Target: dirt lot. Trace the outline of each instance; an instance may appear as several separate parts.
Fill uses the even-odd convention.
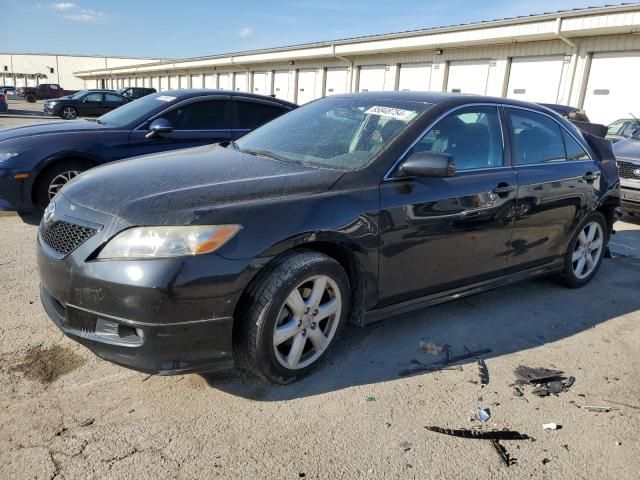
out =
[[[104,362],[62,335],[46,317],[39,303],[34,250],[35,226],[12,214],[0,216],[0,292],[0,478],[129,478],[133,479],[158,478],[460,478],[637,479],[640,464],[640,230],[638,224],[620,224],[613,248],[622,254],[606,261],[596,280],[582,290],[569,290],[544,279],[511,287],[386,321],[364,329],[348,328],[330,363],[302,382],[286,387],[270,385],[237,372],[208,376],[150,377]],[[420,338],[451,346],[452,355],[488,347],[489,384],[482,389],[475,360],[461,362],[462,368],[399,378],[398,371],[415,366],[412,361],[431,363],[439,359],[418,349]],[[506,468],[489,441],[457,438],[425,430],[425,426],[478,429],[480,422],[471,420],[475,406],[489,407],[492,417],[481,429],[508,428],[536,439],[501,442],[518,463]],[[514,395],[514,369],[520,365],[560,369],[577,379],[569,391],[543,398],[532,395],[530,386],[519,387],[524,396]],[[611,411],[599,414],[580,408],[586,405],[608,406]],[[542,423],[560,423],[560,430],[543,431]]]

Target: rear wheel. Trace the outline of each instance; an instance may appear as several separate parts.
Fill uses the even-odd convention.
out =
[[[43,177],[39,179],[36,188],[36,200],[40,209],[44,209],[58,192],[71,180],[81,173],[91,168],[90,164],[80,161],[67,161],[55,165],[44,173]]]
[[[608,241],[606,220],[601,213],[594,213],[585,220],[572,239],[567,250],[562,278],[566,285],[573,288],[579,288],[588,283],[595,275],[600,267]]]
[[[285,384],[303,377],[319,365],[326,357],[347,320],[350,308],[348,278],[344,270],[334,259],[315,251],[302,251],[287,255],[262,275],[250,289],[245,309],[239,315],[234,349],[240,366],[255,374],[277,383]]]
[[[71,106],[66,106],[61,109],[60,115],[63,119],[70,120],[76,119],[78,115],[77,109]]]
[[[35,103],[37,100],[36,94],[30,93],[25,96],[25,100],[29,103]]]

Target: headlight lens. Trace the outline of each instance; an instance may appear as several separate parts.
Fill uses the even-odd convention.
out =
[[[52,107],[54,106],[59,102],[55,101],[49,101],[51,102],[46,102],[47,106]]]
[[[0,152],[0,162],[2,162],[10,159],[18,155],[20,153],[18,152]]]
[[[215,226],[205,226],[135,227],[122,232],[109,241],[99,254],[97,259],[111,259],[118,258],[122,259],[155,258],[198,255],[216,251],[234,237],[241,228],[241,225],[219,225]]]

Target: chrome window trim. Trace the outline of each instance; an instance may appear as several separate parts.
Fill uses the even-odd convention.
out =
[[[570,161],[565,159],[565,162],[559,162],[540,163],[537,165],[546,165],[558,163],[563,163],[590,162],[594,161],[589,148],[581,140],[576,137],[577,136],[555,118],[551,114],[526,107],[514,105],[503,104],[502,106],[505,110],[509,108],[517,109],[527,111],[544,116],[545,116],[554,122],[563,130],[569,134],[583,149],[590,159],[582,160],[574,160]],[[511,165],[515,168],[525,166],[530,166],[535,164],[518,165],[516,162]],[[565,154],[567,153],[565,144]]]
[[[499,108],[501,107],[501,104],[495,103],[490,103],[480,102],[478,103],[470,103],[458,106],[446,111],[440,115],[434,120],[424,129],[404,152],[400,155],[398,159],[387,172],[383,178],[384,181],[407,178],[405,177],[392,177],[391,174],[416,144],[420,142],[427,133],[441,120],[450,114],[461,109],[472,107],[495,107],[497,112],[500,126],[503,149],[503,161],[504,163],[505,134],[500,116]],[[481,169],[465,170],[459,172],[492,170],[500,168],[511,167],[503,164],[502,166],[494,167],[489,167]]]

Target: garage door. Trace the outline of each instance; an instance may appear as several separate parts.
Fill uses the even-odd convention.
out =
[[[316,69],[311,70],[299,70],[298,82],[297,103],[300,105],[307,103],[315,99],[316,78],[317,74]]]
[[[234,90],[246,92],[247,90],[247,74],[245,73],[235,73],[234,76]]]
[[[28,78],[27,81],[27,86],[30,87],[36,87],[37,85],[37,79],[35,78]]]
[[[275,71],[274,74],[274,93],[276,97],[281,99],[290,100],[289,95],[289,71]]]
[[[161,91],[168,90],[168,77],[164,76],[162,77],[160,77],[160,89]]]
[[[637,86],[640,75],[640,52],[622,52],[618,53],[593,54],[585,96],[584,110],[592,122],[608,125],[619,118],[630,118],[632,113],[635,117],[640,117],[640,97]]]
[[[230,84],[230,75],[228,74],[220,74],[219,77],[219,89],[229,90],[231,89]]]
[[[552,57],[536,57],[514,58],[511,64],[507,94],[507,98],[544,103],[558,103],[561,81],[565,65],[564,56],[554,56]]]
[[[215,88],[214,85],[214,78],[213,74],[205,74],[204,77],[204,88],[211,89]]]
[[[450,62],[447,86],[447,92],[453,92],[486,95],[489,67],[489,63],[486,59],[479,61]]]
[[[179,88],[184,89],[188,88],[188,76],[184,75],[179,77]]]
[[[177,76],[169,76],[169,89],[171,90],[178,89],[179,87],[179,76],[175,75]]]
[[[203,80],[202,75],[191,75],[191,87],[195,89],[198,89],[203,88]]]
[[[267,72],[253,72],[253,92],[257,94],[266,95],[270,94],[267,82]]]
[[[152,77],[151,80],[151,86],[158,91],[160,90],[160,86],[159,77]]]
[[[383,66],[364,66],[360,67],[359,85],[358,90],[361,92],[383,91],[385,86],[385,80],[386,66],[382,65]]]
[[[326,95],[340,94],[348,92],[348,68],[328,68],[326,75]]]
[[[428,91],[430,87],[432,68],[431,64],[403,64],[400,66],[399,87],[399,91]]]

